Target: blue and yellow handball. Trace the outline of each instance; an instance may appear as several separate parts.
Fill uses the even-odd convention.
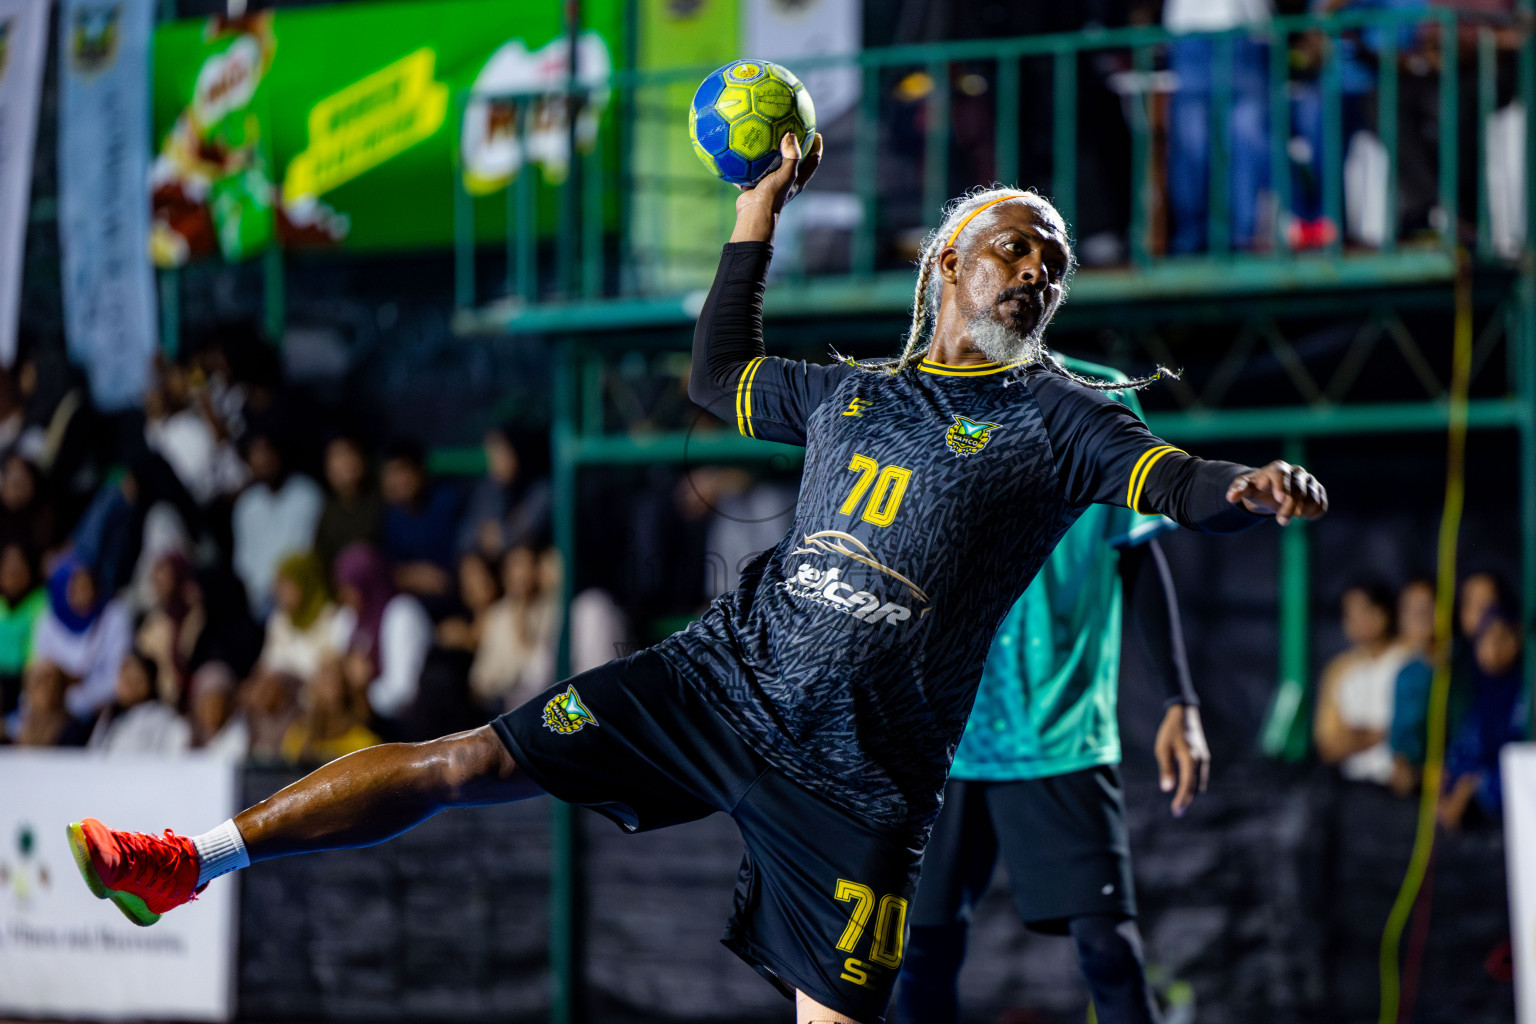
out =
[[[805,151],[817,128],[813,102],[804,86],[794,74],[780,65],[760,60],[738,60],[726,65],[707,76],[694,95],[689,114],[689,130],[693,148],[710,171],[730,184],[752,185],[777,165],[781,138],[792,131]]]

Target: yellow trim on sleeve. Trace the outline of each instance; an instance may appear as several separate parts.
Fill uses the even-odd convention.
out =
[[[1128,491],[1129,500],[1128,505],[1131,511],[1143,514],[1139,508],[1139,504],[1145,484],[1153,468],[1163,457],[1173,453],[1188,454],[1168,444],[1148,450],[1142,455],[1133,471]]]
[[[745,365],[739,378],[736,399],[736,408],[738,424],[738,432],[746,436],[755,437],[751,424],[751,382],[758,368],[766,357],[760,356],[754,358]]]

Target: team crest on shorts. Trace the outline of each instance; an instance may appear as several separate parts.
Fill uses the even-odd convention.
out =
[[[561,734],[575,733],[588,724],[594,726],[599,725],[594,715],[586,707],[571,684],[564,693],[556,696],[546,704],[542,716],[544,725],[552,731]]]
[[[947,447],[956,454],[962,456],[969,456],[978,452],[988,444],[991,429],[999,427],[999,424],[976,421],[955,414],[955,423],[946,431],[945,438]]]

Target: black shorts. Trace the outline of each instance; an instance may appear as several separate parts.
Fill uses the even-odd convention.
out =
[[[566,680],[491,723],[521,768],[553,797],[599,811],[633,833],[696,820],[717,811],[733,816],[747,845],[724,943],[790,997],[797,988],[822,1004],[866,1024],[882,1023],[903,956],[908,905],[916,888],[922,837],[865,820],[788,779],[747,746],[701,695],[654,652],[644,651]]]
[[[1123,797],[1118,768],[1112,764],[1040,779],[1004,782],[949,780],[943,808],[932,833],[922,865],[922,880],[912,910],[912,926],[927,927],[965,922],[987,887],[1000,851],[1007,867],[1010,889],[1023,920],[1034,931],[1065,935],[1070,918],[1095,914],[1134,918],[1136,911]]]

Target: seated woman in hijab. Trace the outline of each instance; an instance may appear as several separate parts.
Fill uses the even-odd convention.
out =
[[[406,720],[417,698],[421,675],[433,638],[432,621],[420,601],[409,594],[396,592],[387,566],[378,551],[368,544],[349,545],[337,557],[333,572],[340,600],[355,618],[344,664],[345,677],[355,693],[362,694],[386,731],[401,735],[412,731]]]
[[[275,607],[267,619],[266,636],[253,676],[276,674],[290,676],[302,682],[312,679],[326,657],[344,653],[355,620],[352,614],[339,608],[331,599],[322,564],[312,552],[287,556],[278,566],[274,589]]]
[[[155,661],[142,651],[129,651],[122,660],[115,687],[114,699],[98,720],[87,745],[93,749],[109,753],[179,754],[189,747],[191,731],[189,724],[179,716],[173,707],[160,699],[157,676],[159,669]]]
[[[132,623],[123,603],[102,593],[92,568],[74,555],[67,556],[51,574],[47,583],[48,604],[37,624],[33,647],[33,660],[50,662],[79,683],[66,692],[66,704],[71,714],[82,719],[92,718],[114,698],[119,668],[132,643]]]

